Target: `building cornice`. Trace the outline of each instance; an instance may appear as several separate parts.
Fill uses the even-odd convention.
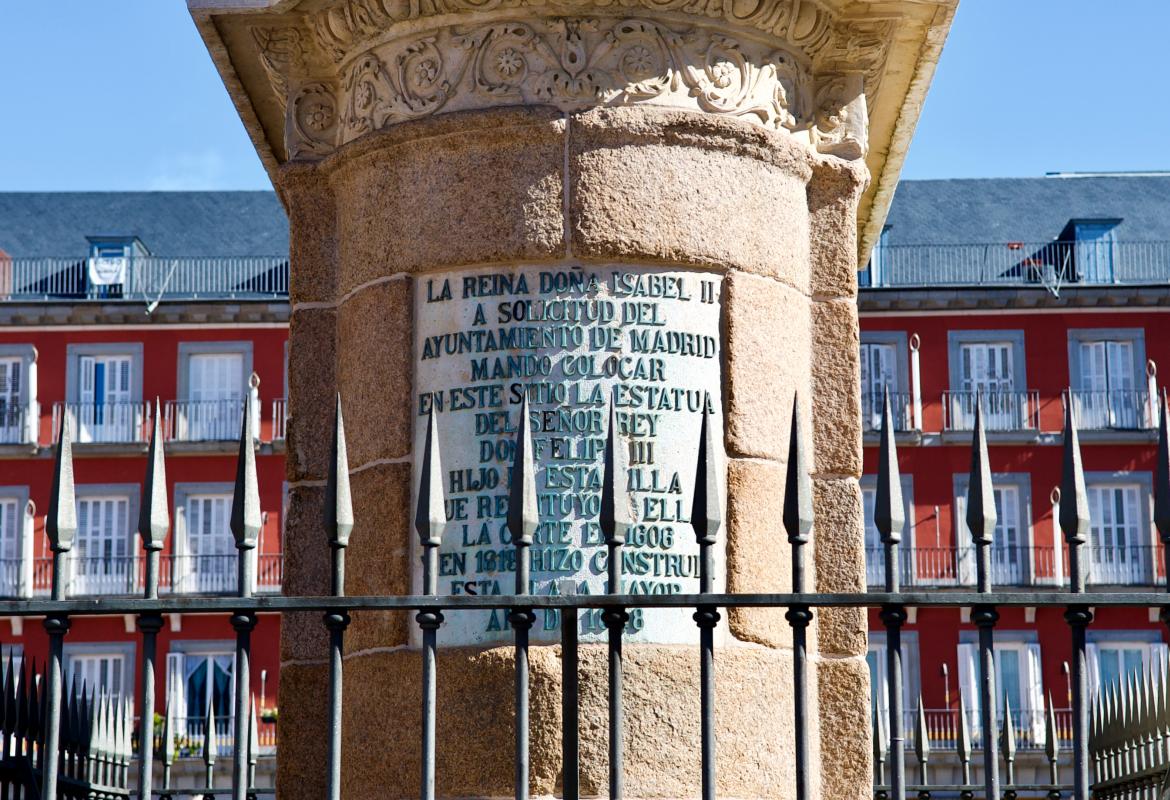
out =
[[[287,327],[290,308],[288,302],[256,301],[227,302],[217,301],[186,301],[160,304],[149,314],[141,303],[121,302],[97,303],[14,302],[0,303],[0,330],[63,327],[67,328],[116,326],[122,329],[133,328],[243,326]]]
[[[1111,285],[1107,286],[1064,286],[1057,297],[1043,287],[934,287],[918,289],[860,289],[858,297],[859,313],[871,315],[906,313],[910,312],[955,313],[965,312],[1002,313],[1067,312],[1077,310],[1116,311],[1134,311],[1170,308],[1170,285]]]

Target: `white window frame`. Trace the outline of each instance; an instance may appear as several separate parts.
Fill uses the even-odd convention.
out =
[[[136,441],[142,428],[144,409],[142,405],[144,346],[142,342],[124,342],[120,343],[83,343],[67,345],[66,380],[66,405],[78,410],[82,401],[82,358],[129,357],[130,367],[129,389],[126,409],[115,412],[114,421],[102,423],[103,427],[110,428],[94,441],[129,442]],[[84,418],[87,412],[82,409],[82,420],[74,419],[76,441],[83,442]],[[96,397],[93,402],[99,403]]]
[[[213,496],[217,498],[226,497],[228,518],[230,522],[231,499],[234,488],[231,483],[176,483],[175,488],[175,527],[174,550],[175,566],[173,591],[183,593],[201,592],[220,593],[236,590],[236,574],[234,540],[229,530],[225,532],[230,545],[227,554],[233,557],[222,559],[229,564],[230,573],[226,578],[226,586],[218,586],[225,581],[206,575],[200,575],[198,561],[192,557],[188,513],[188,504],[191,499]],[[255,550],[250,556],[255,558]]]
[[[996,728],[992,735],[998,735],[1002,725],[1003,688],[1002,671],[1002,653],[1009,651],[1018,653],[1019,665],[1021,708],[1012,708],[1017,736],[1037,746],[1045,743],[1045,723],[1046,695],[1043,680],[1043,661],[1038,637],[1035,631],[997,631],[993,649],[996,673],[994,686],[997,699]],[[957,654],[959,689],[971,720],[977,721],[969,730],[979,731],[980,705],[977,631],[961,631]]]
[[[37,443],[39,431],[39,404],[37,398],[37,350],[32,344],[0,344],[0,360],[16,362],[20,365],[20,384],[15,391],[20,399],[16,409],[18,413],[0,417],[0,445]]]
[[[867,561],[867,578],[875,581],[872,585],[880,585],[884,584],[885,566],[883,544],[873,518],[876,500],[877,482],[875,475],[864,475],[860,481],[863,505],[864,539]],[[913,493],[913,475],[903,474],[900,479],[905,518],[899,550],[911,565],[909,577],[912,583],[917,578],[916,539]],[[872,558],[876,560],[871,567],[868,560]]]
[[[90,643],[66,644],[64,648],[64,673],[67,691],[72,691],[74,670],[74,664],[77,659],[90,659],[104,657],[118,659],[121,663],[120,693],[116,696],[123,700],[135,701],[136,689],[134,682],[134,668],[135,644],[131,642],[101,642]],[[86,686],[86,690],[92,692],[103,687]]]
[[[252,341],[201,341],[197,342],[180,342],[178,348],[177,399],[181,402],[182,413],[190,418],[180,424],[200,426],[205,425],[210,428],[211,436],[180,437],[194,441],[212,439],[235,439],[238,435],[240,423],[239,417],[234,413],[224,420],[216,419],[200,422],[201,413],[187,406],[194,401],[190,373],[192,356],[240,355],[241,373],[241,403],[249,392],[252,397],[254,414],[259,415],[259,400],[258,387],[251,386],[254,347]],[[255,430],[260,431],[257,415]]]
[[[1144,328],[1094,328],[1090,329],[1069,329],[1068,334],[1068,350],[1070,382],[1077,403],[1078,423],[1082,429],[1142,429],[1152,427],[1155,421],[1145,369],[1147,363]],[[1085,387],[1086,366],[1083,357],[1083,346],[1102,344],[1106,350],[1106,388],[1102,390],[1090,390]],[[1112,386],[1113,363],[1108,354],[1110,344],[1129,346],[1131,351],[1128,367],[1132,389],[1120,389]]]
[[[32,588],[34,560],[34,518],[29,498],[29,486],[0,486],[0,526],[8,527],[8,508],[14,511],[13,521],[15,529],[12,533],[16,537],[14,551],[11,555],[4,555],[5,542],[0,539],[0,559],[4,559],[3,569],[0,573],[0,596],[31,598],[33,593]],[[0,536],[8,535],[8,530],[0,530]],[[13,563],[7,563],[10,558]]]
[[[203,640],[182,640],[172,642],[167,658],[167,701],[175,711],[176,717],[185,718],[188,732],[201,734],[207,707],[207,697],[201,698],[197,707],[193,707],[187,693],[187,674],[186,663],[188,658],[200,658],[206,660],[225,658],[231,659],[231,679],[229,683],[229,708],[215,708],[216,720],[224,726],[217,730],[218,738],[231,737],[235,692],[235,660],[234,645],[229,641]],[[207,687],[210,693],[212,685],[209,681]]]
[[[86,534],[79,528],[71,557],[66,560],[68,575],[68,585],[72,594],[126,594],[138,586],[135,558],[136,553],[134,540],[138,521],[140,489],[139,484],[78,484],[75,488],[79,526],[81,521],[80,506],[82,502],[107,500],[126,501],[126,530],[121,532],[124,544],[120,547],[121,553],[112,557],[122,561],[110,563],[108,574],[91,575],[88,568],[83,572],[79,567],[78,561],[82,558],[81,541]]]
[[[1032,524],[1031,473],[993,473],[992,478],[993,491],[1014,488],[1018,500],[1017,541],[1014,546],[1022,549],[1018,556],[1020,585],[1035,585],[1037,572],[1035,561],[1036,549]],[[973,585],[976,579],[976,570],[974,545],[966,519],[966,503],[970,478],[968,474],[957,474],[953,476],[954,491],[953,500],[955,541],[959,582],[965,585]],[[1005,550],[1000,536],[993,534],[992,553],[993,569],[1015,569],[1010,567],[996,567],[997,549],[1002,559]],[[997,514],[996,532],[1000,531],[1008,520]],[[1010,552],[1006,563],[1012,563]],[[993,573],[993,583],[997,582]]]
[[[1115,489],[1133,489],[1136,494],[1136,541],[1126,547],[1136,548],[1134,554],[1140,559],[1131,569],[1126,567],[1126,574],[1132,579],[1128,585],[1154,582],[1158,566],[1155,562],[1157,556],[1156,543],[1152,523],[1152,491],[1153,483],[1151,473],[1142,471],[1100,472],[1094,471],[1085,473],[1087,500],[1090,504],[1089,561],[1089,581],[1099,584],[1112,582],[1100,580],[1107,577],[1098,564],[1097,557],[1104,554],[1096,540],[1097,533],[1104,520],[1095,500],[1100,490]]]
[[[879,712],[889,731],[889,692],[885,674],[887,653],[886,633],[870,631],[866,659],[871,685],[870,697],[871,701],[870,714],[872,719]],[[902,631],[902,657],[904,669],[903,682],[903,704],[906,720],[912,719],[917,712],[921,689],[918,632],[914,631]],[[907,724],[905,729],[912,732],[913,726]]]

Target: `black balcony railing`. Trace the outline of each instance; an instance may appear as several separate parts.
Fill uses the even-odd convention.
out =
[[[447,520],[439,453],[438,416],[432,407],[422,449],[414,523],[422,550],[422,594],[406,596],[344,596],[345,553],[354,521],[344,431],[339,402],[322,527],[331,549],[331,595],[255,597],[255,551],[262,522],[253,448],[254,420],[250,401],[245,404],[231,520],[237,548],[236,594],[217,598],[160,598],[161,551],[169,532],[159,418],[155,418],[148,455],[141,526],[144,566],[141,598],[67,598],[67,561],[77,531],[73,513],[72,440],[67,419],[58,445],[53,490],[44,525],[53,551],[50,599],[0,600],[0,616],[43,617],[49,641],[48,667],[36,690],[39,721],[33,734],[8,714],[1,717],[0,740],[22,742],[14,758],[38,794],[51,798],[72,778],[74,732],[60,666],[72,616],[135,614],[143,637],[138,671],[143,709],[155,708],[157,638],[165,613],[231,613],[236,637],[233,708],[207,710],[205,720],[229,716],[226,733],[233,737],[231,795],[238,800],[256,792],[243,735],[252,736],[251,639],[260,612],[318,611],[330,638],[326,727],[327,759],[324,765],[328,800],[341,795],[343,648],[351,610],[410,611],[421,630],[422,710],[419,735],[421,800],[435,800],[437,648],[446,610],[491,609],[507,612],[515,648],[514,740],[515,798],[527,800],[529,785],[529,632],[537,610],[557,611],[561,618],[563,794],[572,800],[579,798],[578,683],[579,614],[600,611],[608,631],[610,797],[623,796],[623,640],[631,609],[693,608],[698,629],[700,752],[694,756],[704,800],[714,800],[716,783],[716,701],[714,632],[722,608],[785,608],[792,631],[792,735],[797,799],[810,798],[809,670],[806,633],[819,608],[877,608],[886,630],[887,714],[877,718],[875,796],[904,800],[908,795],[969,798],[1090,797],[1090,711],[1086,664],[1086,631],[1096,608],[1163,608],[1168,602],[1165,592],[1087,592],[1085,548],[1091,523],[1072,412],[1066,416],[1060,522],[1069,550],[1068,584],[1053,592],[993,591],[995,515],[982,412],[976,408],[967,520],[974,544],[975,590],[906,592],[901,579],[901,543],[905,525],[891,412],[884,406],[874,517],[887,567],[881,592],[819,593],[810,591],[806,552],[816,527],[807,452],[794,409],[781,516],[774,526],[789,542],[792,592],[775,594],[730,594],[714,592],[715,552],[724,525],[720,454],[724,437],[706,410],[701,417],[689,520],[699,546],[699,593],[686,595],[528,595],[532,537],[540,525],[530,425],[518,424],[506,519],[515,553],[515,594],[438,596],[438,549]],[[978,724],[959,712],[954,736],[963,770],[960,784],[931,785],[930,722],[919,702],[922,735],[913,738],[917,775],[913,785],[907,778],[902,630],[909,608],[966,608],[978,629]],[[1042,736],[1033,709],[997,715],[993,660],[997,607],[1063,607],[1070,628],[1072,704],[1062,728],[1049,701]],[[619,468],[612,413],[604,453],[599,523],[607,545],[608,586],[620,586],[630,506]],[[1170,541],[1170,436],[1162,403],[1155,520],[1163,542]],[[137,797],[152,798],[156,732],[152,713],[141,715]],[[1049,782],[1023,784],[1015,780],[1016,747],[1043,739]],[[1057,780],[1063,743],[1071,742],[1072,787]],[[160,748],[165,765],[176,744],[175,726],[167,722]],[[120,786],[103,796],[125,796],[130,763],[119,750]],[[981,781],[971,781],[974,742],[980,742]],[[517,419],[531,419],[526,398]],[[212,795],[226,791],[209,787],[195,792]]]
[[[861,273],[860,285],[864,288],[935,287],[944,286],[1039,286],[1137,284],[1156,284],[1170,282],[1170,241],[1135,242],[1069,241],[1013,242],[904,245],[884,245],[876,248],[869,268]]]
[[[288,257],[283,255],[267,256],[209,257],[171,257],[139,256],[107,260],[107,279],[118,282],[97,284],[91,280],[90,259],[71,257],[16,257],[0,256],[0,302],[59,301],[104,301],[131,300],[148,303],[171,300],[258,299],[283,299],[288,297]]]

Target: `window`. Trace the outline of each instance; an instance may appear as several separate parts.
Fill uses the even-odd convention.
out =
[[[76,686],[78,692],[105,693],[115,700],[132,699],[134,695],[131,668],[134,644],[109,644],[66,645],[65,652],[65,669],[66,685],[70,687]]]
[[[997,729],[1001,724],[1006,710],[1010,708],[1014,727],[1022,742],[1039,745],[1044,742],[1046,705],[1042,674],[1040,644],[1022,638],[1012,641],[1009,635],[998,634],[1004,641],[996,640],[994,651]],[[974,722],[970,729],[974,732],[980,730],[978,724],[980,709],[978,650],[976,643],[961,640],[975,636],[974,632],[964,631],[958,648],[959,684],[966,707]]]
[[[179,438],[188,441],[220,441],[236,439],[239,435],[241,414],[252,368],[252,346],[250,342],[212,342],[208,343],[184,343],[180,345],[179,364],[179,397],[180,401]]]
[[[25,527],[30,521],[26,514],[28,491],[26,487],[0,487],[0,596],[9,597],[28,596],[31,587],[28,572],[31,568],[31,560],[25,556],[26,547],[31,551],[32,539]]]
[[[886,638],[885,634],[880,632],[870,632],[866,660],[870,677],[871,717],[879,715],[889,730],[889,695],[887,665]],[[917,712],[920,685],[917,632],[905,631],[902,633],[903,645],[903,660],[904,668],[902,701],[908,722],[913,719]],[[913,736],[913,725],[906,724],[907,735]]]
[[[985,428],[991,431],[1012,431],[1031,427],[1024,375],[1024,341],[1022,331],[951,331],[949,335],[950,379],[951,389],[948,402],[949,428],[956,430],[969,430],[973,429],[976,404],[982,395]]]
[[[1090,692],[1094,694],[1109,686],[1118,686],[1124,678],[1137,677],[1152,664],[1162,663],[1168,647],[1161,642],[1160,633],[1156,631],[1102,631],[1089,634],[1093,639],[1085,645],[1088,664],[1088,680]]]
[[[179,484],[176,489],[176,507],[179,511],[177,530],[177,550],[175,570],[176,590],[185,592],[220,593],[235,591],[237,582],[237,554],[234,537],[230,529],[230,518],[232,499],[232,487],[227,484]]]
[[[1112,282],[1114,278],[1114,269],[1116,258],[1116,243],[1115,229],[1120,220],[1087,220],[1074,222],[1075,252],[1077,270],[1080,280],[1088,282]]]
[[[205,730],[205,720],[210,706],[213,711],[216,735],[220,737],[230,736],[234,693],[233,669],[234,655],[228,646],[216,643],[196,642],[183,642],[183,646],[190,649],[171,652],[168,656],[168,700],[179,720],[179,727],[186,729],[188,736],[201,739]]]
[[[863,423],[865,430],[880,431],[885,392],[889,391],[895,431],[911,430],[911,401],[908,390],[908,380],[907,335],[903,332],[873,332],[862,334],[861,351],[861,372]]]
[[[145,410],[141,402],[142,388],[142,343],[118,345],[68,345],[67,399],[77,442],[112,443],[141,441]]]
[[[137,585],[137,575],[131,547],[134,527],[137,523],[139,486],[131,484],[96,485],[89,484],[76,486],[78,521],[78,530],[70,566],[72,573],[68,591],[72,594],[121,594],[133,592]]]
[[[1093,483],[1086,488],[1090,517],[1090,581],[1097,584],[1122,585],[1140,584],[1152,580],[1153,552],[1147,532],[1148,506],[1148,489],[1139,483],[1101,481]]]
[[[30,345],[0,345],[0,444],[18,444],[35,442],[37,422],[36,393],[35,349]]]
[[[869,475],[862,478],[861,483],[863,502],[864,530],[866,555],[867,586],[885,586],[885,554],[881,536],[874,521],[876,505],[876,476]],[[906,522],[902,534],[902,541],[899,548],[900,580],[903,585],[912,585],[918,576],[938,578],[929,571],[923,572],[918,567],[928,566],[929,558],[923,558],[914,545],[913,480],[911,475],[901,475],[901,488]]]
[[[1016,586],[1030,584],[1040,567],[1044,567],[1043,572],[1050,572],[1050,564],[1036,564],[1036,553],[1031,546],[1030,525],[1030,476],[1026,474],[998,474],[993,477],[993,494],[997,519],[990,550],[991,562],[991,580],[994,585]],[[969,475],[955,476],[955,499],[956,529],[961,532],[958,544],[959,579],[965,583],[974,583],[977,576],[974,544],[966,518]]]
[[[1111,330],[1069,330],[1070,372],[1075,407],[1079,427],[1089,429],[1138,429],[1152,427],[1154,418],[1149,409],[1150,398],[1141,376],[1145,360],[1144,331],[1140,329],[1115,329]]]

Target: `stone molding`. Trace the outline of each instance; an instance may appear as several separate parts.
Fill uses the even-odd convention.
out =
[[[852,160],[863,159],[868,147],[867,95],[876,92],[894,24],[888,19],[870,19],[851,25],[836,22],[828,11],[806,0],[770,0],[749,10],[704,2],[625,0],[621,3],[518,0],[450,0],[394,10],[382,0],[349,0],[343,5],[301,17],[295,25],[252,27],[260,65],[285,116],[284,145],[288,159],[317,159],[369,132],[434,114],[515,105],[547,105],[567,113],[602,106],[652,105],[724,116],[791,133],[814,150]],[[590,16],[548,15],[559,5]],[[643,14],[624,16],[629,6]]]

